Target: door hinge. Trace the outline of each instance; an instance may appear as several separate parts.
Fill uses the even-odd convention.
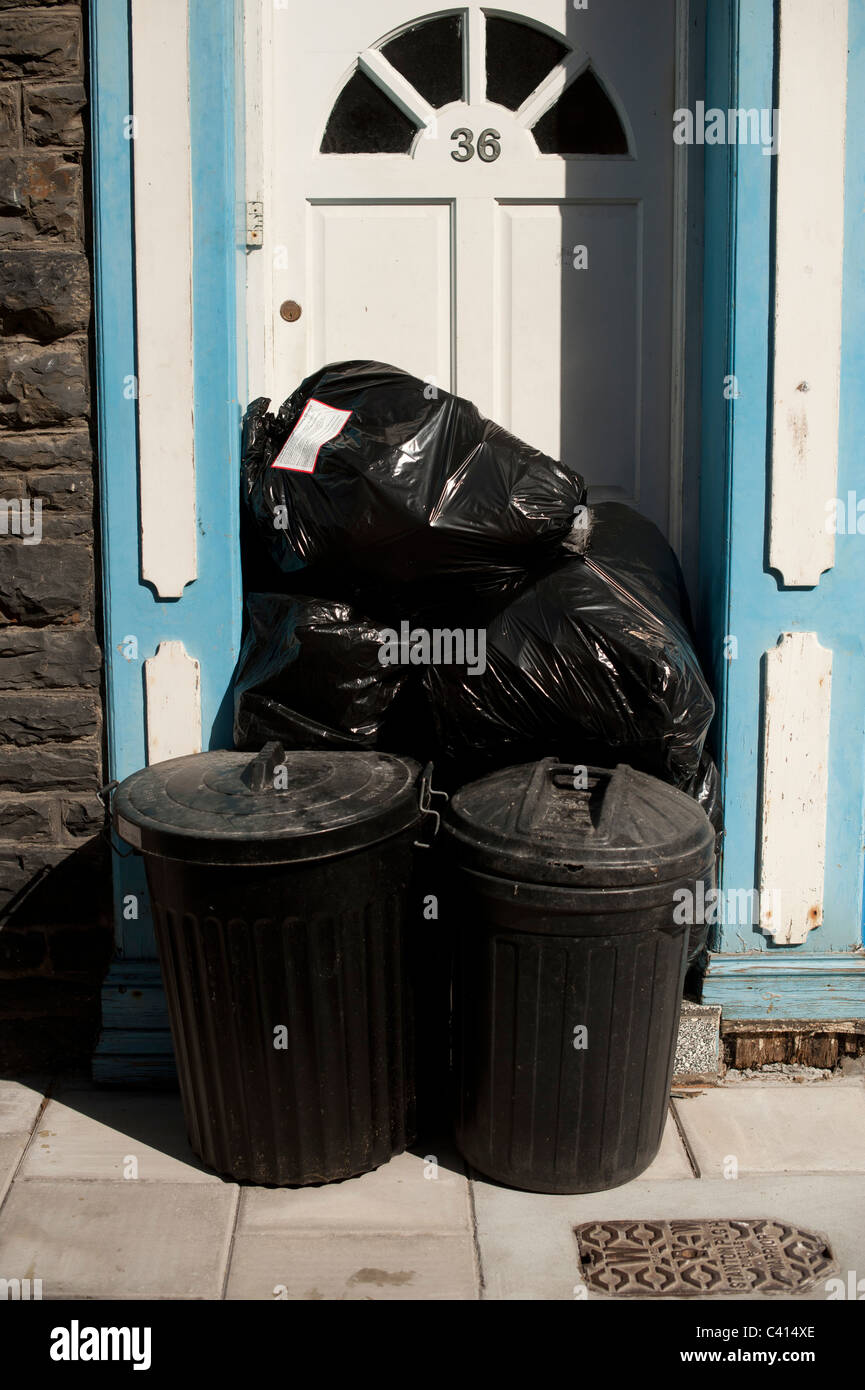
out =
[[[246,245],[247,249],[261,248],[263,244],[263,201],[247,201],[246,206]]]

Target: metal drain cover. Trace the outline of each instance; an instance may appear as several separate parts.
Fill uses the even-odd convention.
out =
[[[591,1291],[607,1295],[677,1297],[708,1295],[793,1294],[808,1291],[836,1267],[830,1247],[821,1235],[773,1220],[706,1219],[702,1220],[638,1220],[583,1223],[575,1228],[583,1277]]]

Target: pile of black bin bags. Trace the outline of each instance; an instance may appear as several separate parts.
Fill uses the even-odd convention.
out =
[[[499,767],[552,756],[572,766],[630,764],[687,791],[702,803],[720,835],[721,816],[716,769],[703,748],[715,705],[695,653],[688,602],[676,557],[652,522],[613,501],[588,506],[582,477],[483,418],[472,404],[385,364],[353,361],[331,364],[305,380],[273,416],[264,398],[252,402],[244,421],[242,473],[242,541],[246,595],[245,635],[236,674],[234,738],[238,749],[257,749],[272,738],[289,747],[378,748],[436,763],[436,783],[447,791]]]

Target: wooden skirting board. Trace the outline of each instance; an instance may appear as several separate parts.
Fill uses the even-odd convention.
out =
[[[721,1037],[723,1058],[727,1066],[741,1070],[761,1067],[774,1063],[793,1063],[820,1068],[834,1068],[844,1056],[855,1057],[865,1053],[865,1019],[841,1021],[774,1020],[770,1023],[751,1020],[721,1020]]]

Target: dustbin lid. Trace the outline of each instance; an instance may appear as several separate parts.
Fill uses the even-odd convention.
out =
[[[714,858],[715,833],[703,809],[692,798],[652,777],[620,764],[614,770],[591,767],[584,769],[549,759],[506,769],[467,785],[453,796],[443,824],[458,845],[461,861],[484,872],[524,882],[594,888],[641,886],[703,874]]]
[[[270,743],[258,754],[230,751],[211,751],[161,762],[133,774],[118,787],[113,798],[114,826],[124,840],[144,852],[196,862],[252,864],[308,861],[364,847],[406,829],[418,819],[418,779],[421,767],[411,760],[382,753],[350,750],[284,751],[278,743]]]

